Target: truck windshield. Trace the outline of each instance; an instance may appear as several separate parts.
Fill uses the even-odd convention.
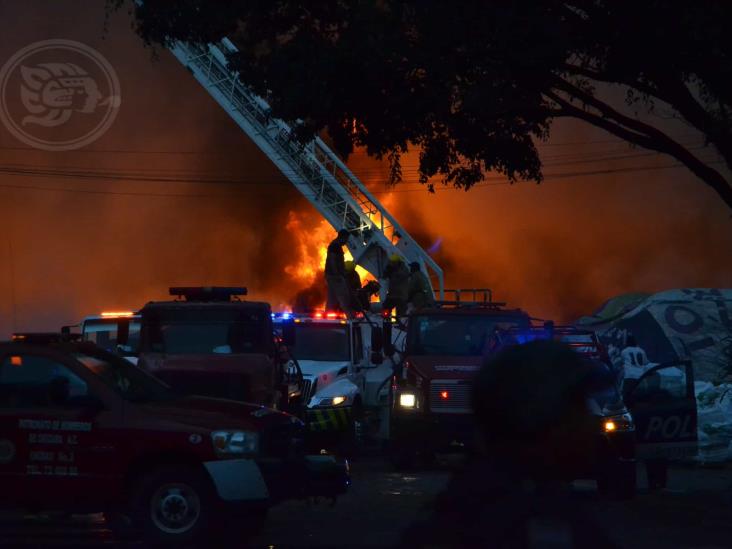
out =
[[[527,317],[516,315],[447,314],[437,314],[433,315],[417,315],[410,318],[407,341],[407,353],[413,355],[474,356],[482,355],[489,337],[497,329],[505,329],[528,325]]]
[[[122,359],[111,361],[98,356],[80,353],[76,353],[75,358],[112,388],[125,400],[136,402],[156,401],[174,398],[174,394],[167,385],[128,362]]]
[[[184,322],[165,322],[151,326],[151,340],[150,351],[168,354],[230,354],[263,352],[265,346],[261,336],[262,330],[258,324],[248,322],[232,321],[188,321]]]
[[[117,351],[117,344],[121,343],[134,349],[138,349],[140,332],[140,324],[138,320],[132,320],[100,319],[85,322],[82,329],[82,339],[86,341],[90,341],[107,350],[113,352]],[[122,342],[118,341],[119,326],[121,322],[128,323],[128,333],[126,341]]]
[[[585,379],[583,383],[586,396],[591,410],[597,415],[611,415],[614,413],[618,413],[624,409],[624,404],[616,380],[615,376],[607,365],[600,359],[593,358],[588,360],[591,366],[589,375]]]
[[[340,324],[301,323],[296,325],[296,343],[292,350],[293,356],[299,360],[326,361],[350,361],[348,326]]]

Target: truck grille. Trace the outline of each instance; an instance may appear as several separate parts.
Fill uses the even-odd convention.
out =
[[[430,411],[438,413],[450,413],[463,414],[472,412],[471,401],[472,383],[464,380],[435,380],[430,383],[429,397]]]
[[[317,382],[317,379],[314,384],[311,380],[307,379],[303,379],[302,396],[302,402],[306,405],[308,404],[313,393],[314,388]]]

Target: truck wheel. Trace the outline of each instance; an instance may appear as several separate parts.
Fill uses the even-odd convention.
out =
[[[174,544],[193,541],[200,538],[212,526],[215,515],[214,505],[215,501],[212,488],[207,478],[195,469],[183,467],[174,467],[157,470],[141,478],[137,485],[131,506],[131,517],[133,522],[140,530],[145,538],[157,543]]]

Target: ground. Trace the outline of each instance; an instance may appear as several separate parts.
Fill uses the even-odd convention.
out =
[[[378,458],[356,461],[353,470],[353,489],[335,505],[298,502],[283,504],[272,510],[265,531],[253,541],[253,547],[372,547],[393,546],[407,527],[416,519],[425,515],[433,498],[445,487],[454,463],[444,463],[437,469],[398,474]],[[671,472],[669,489],[661,494],[647,494],[641,475],[641,494],[631,502],[606,501],[597,496],[592,482],[575,483],[575,496],[583,501],[621,547],[636,548],[732,548],[732,466],[718,468],[675,467]],[[5,514],[0,519],[0,546],[49,547],[91,547],[138,548],[144,546],[140,543],[124,543],[113,539],[100,516],[76,517],[72,520],[47,517],[27,517],[23,519]]]

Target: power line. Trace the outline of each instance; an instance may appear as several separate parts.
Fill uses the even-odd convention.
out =
[[[206,194],[200,193],[163,193],[103,190],[97,189],[86,189],[55,187],[46,187],[34,185],[19,185],[0,183],[0,188],[53,192],[59,192],[98,195],[155,197],[170,198],[223,198],[243,193],[243,191],[231,191],[227,193]],[[575,177],[605,175],[609,174],[639,172],[672,169],[686,167],[680,163],[659,166],[642,166],[601,170],[581,171],[547,174],[544,180],[562,180]],[[372,191],[372,194],[379,195],[395,193],[414,192],[424,191],[424,186],[420,184],[420,188],[397,188],[387,191]],[[475,185],[471,188],[479,188],[502,185],[511,185],[509,181],[499,178],[494,178]],[[461,188],[448,187],[435,187],[436,191],[465,191]]]

